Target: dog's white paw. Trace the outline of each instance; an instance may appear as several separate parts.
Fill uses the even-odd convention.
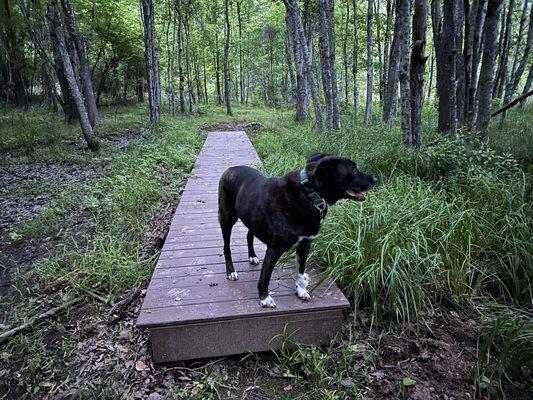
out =
[[[266,299],[260,300],[260,306],[262,307],[271,308],[275,308],[276,306],[276,304],[273,298],[270,295],[265,298]]]
[[[310,281],[309,275],[306,273],[302,274],[298,274],[296,278],[296,283],[297,287],[300,287],[305,289],[308,285]]]
[[[231,272],[231,273],[227,275],[227,279],[233,281],[234,281],[238,280],[238,276],[237,272]]]
[[[260,261],[258,257],[250,257],[249,259],[249,263],[252,265],[259,265]]]
[[[312,298],[307,290],[307,289],[297,286],[296,289],[296,291],[297,297],[301,299],[301,300],[308,301]]]

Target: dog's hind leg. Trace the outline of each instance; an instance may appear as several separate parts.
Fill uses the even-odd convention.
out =
[[[234,204],[228,197],[222,185],[219,189],[219,220],[222,232],[224,247],[224,253],[226,268],[227,279],[234,281],[238,279],[238,275],[233,266],[230,244],[232,229],[237,220],[237,217]]]
[[[296,249],[296,260],[297,264],[298,272],[296,279],[296,293],[297,297],[303,300],[310,300],[311,296],[307,290],[307,287],[309,283],[309,277],[307,273],[305,273],[306,263],[311,244],[311,241],[307,239],[303,239],[298,242]]]
[[[247,234],[247,242],[249,259],[249,263],[252,265],[258,265],[260,261],[255,252],[253,243],[254,239],[254,237],[253,233],[249,230]]]

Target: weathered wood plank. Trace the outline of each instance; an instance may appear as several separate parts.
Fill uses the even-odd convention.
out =
[[[234,265],[241,278],[237,281],[227,281],[223,251],[223,242],[218,220],[218,182],[221,175],[228,167],[235,165],[258,165],[261,161],[244,132],[209,133],[184,190],[169,229],[167,237],[147,291],[136,325],[150,329],[154,361],[162,362],[273,349],[281,346],[281,336],[286,328],[295,332],[293,339],[302,343],[324,343],[339,330],[342,318],[342,310],[350,305],[335,285],[325,282],[313,289],[311,302],[303,302],[295,296],[294,264],[281,265],[274,271],[270,287],[277,304],[276,309],[265,309],[258,305],[257,283],[262,266],[249,265],[246,241],[247,228],[239,220],[233,229],[231,243]],[[264,257],[265,245],[256,240],[254,246],[260,259]],[[310,270],[311,282],[319,282],[320,274]]]

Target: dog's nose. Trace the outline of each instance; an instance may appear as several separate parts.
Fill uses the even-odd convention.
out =
[[[377,179],[375,176],[371,176],[370,181],[373,183],[371,184],[376,184],[378,180]]]

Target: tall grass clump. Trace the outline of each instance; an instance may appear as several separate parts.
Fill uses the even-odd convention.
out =
[[[403,148],[399,129],[378,124],[371,127],[349,125],[338,134],[319,134],[308,126],[299,126],[289,123],[265,132],[253,141],[262,157],[264,170],[271,175],[280,175],[292,169],[304,167],[307,156],[317,151],[348,157],[355,160],[361,170],[375,174],[379,179],[379,186],[370,193],[365,204],[342,201],[330,209],[324,228],[314,247],[314,258],[355,302],[370,306],[376,314],[396,320],[411,320],[421,312],[441,304],[467,305],[484,296],[527,304],[532,300],[533,264],[533,216],[531,175],[522,168],[512,155],[494,150],[487,145],[465,137],[455,140],[438,137],[426,137],[431,145],[418,150]]]

